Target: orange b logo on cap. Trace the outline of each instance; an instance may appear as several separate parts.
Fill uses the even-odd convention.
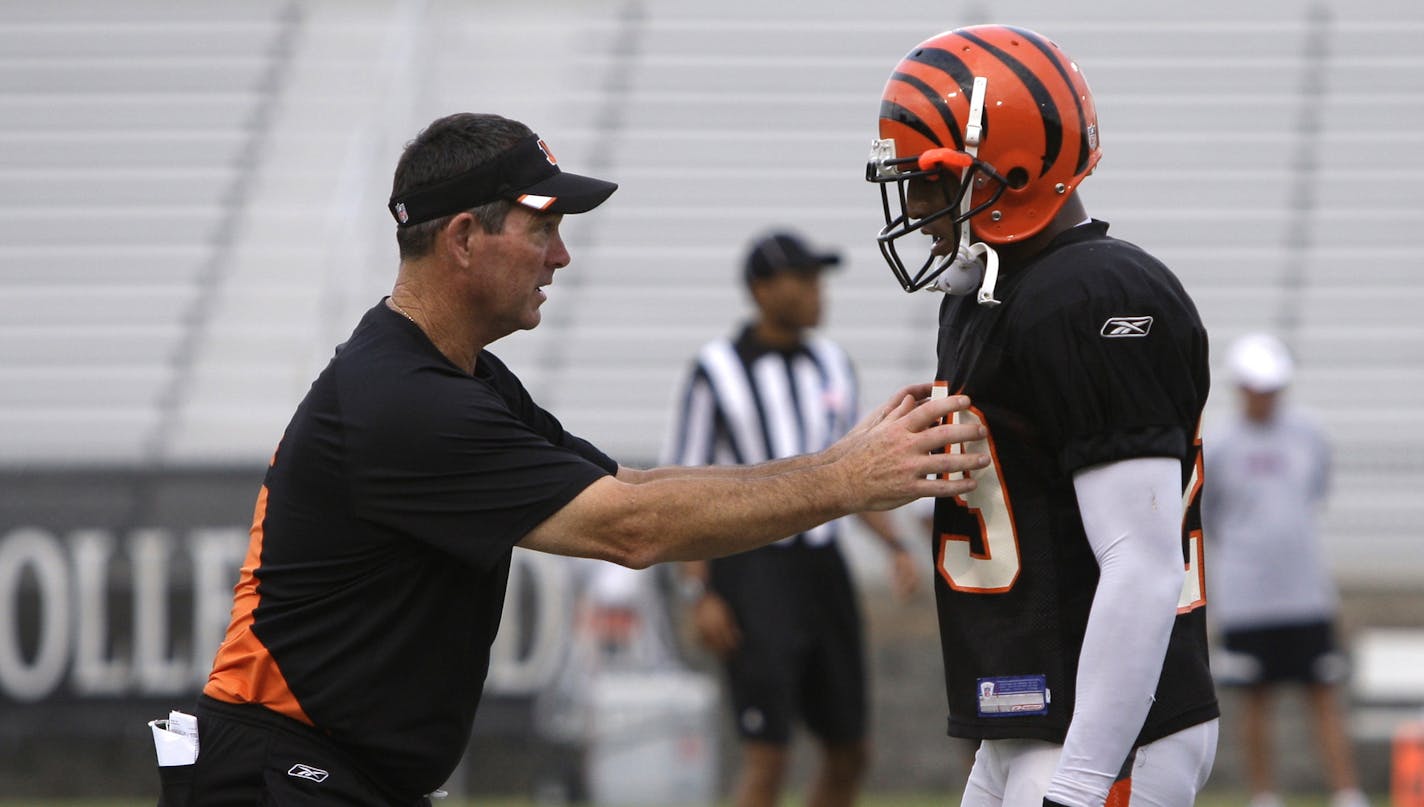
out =
[[[545,158],[550,165],[557,165],[557,160],[547,145],[542,139],[538,139],[537,142],[538,147],[545,156]]]

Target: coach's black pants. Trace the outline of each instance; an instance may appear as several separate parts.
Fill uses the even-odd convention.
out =
[[[166,771],[162,807],[237,807],[308,805],[344,805],[348,807],[428,807],[429,799],[390,793],[364,775],[345,753],[312,728],[260,707],[232,705],[201,696],[197,709],[200,751],[197,763],[188,771]],[[176,802],[172,780],[188,774],[192,786],[186,804]]]

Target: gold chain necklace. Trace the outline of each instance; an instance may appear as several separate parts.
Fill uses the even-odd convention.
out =
[[[415,321],[411,315],[395,302],[393,297],[388,297],[387,300],[388,305],[395,311],[400,314],[413,323],[415,323]]]

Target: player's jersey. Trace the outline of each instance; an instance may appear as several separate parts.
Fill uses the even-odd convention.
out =
[[[1073,711],[1078,657],[1099,574],[1077,507],[1071,474],[1091,465],[1138,457],[1175,457],[1182,462],[1184,583],[1179,612],[1153,704],[1138,742],[1147,742],[1218,715],[1207,659],[1199,503],[1201,468],[1199,423],[1209,386],[1207,336],[1191,299],[1168,269],[1138,247],[1106,236],[1107,224],[1095,221],[1067,231],[1025,266],[1006,266],[998,286],[999,307],[978,306],[973,297],[946,297],[941,310],[937,393],[968,393],[974,407],[960,419],[977,418],[987,427],[991,466],[976,473],[978,488],[966,496],[937,500],[933,543],[938,607],[950,711],[949,734],[973,738],[1034,738],[1062,742]]]

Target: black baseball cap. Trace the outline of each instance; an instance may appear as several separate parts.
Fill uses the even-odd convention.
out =
[[[467,210],[500,199],[506,199],[539,211],[568,214],[582,213],[597,207],[617,189],[617,183],[562,171],[548,146],[537,135],[531,134],[485,162],[459,175],[392,196],[387,206],[400,228],[408,227]]]
[[[763,236],[754,241],[747,256],[744,269],[747,282],[771,277],[784,272],[816,273],[840,264],[841,258],[839,253],[813,249],[804,239],[790,232],[780,231]]]

